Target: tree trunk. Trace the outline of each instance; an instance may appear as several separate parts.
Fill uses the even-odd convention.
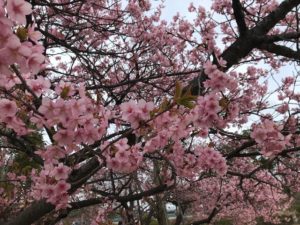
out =
[[[166,210],[166,206],[165,202],[161,196],[157,195],[155,196],[156,202],[155,207],[156,215],[158,222],[159,225],[169,225],[169,223]],[[154,183],[158,185],[161,185],[160,172],[160,167],[159,162],[154,161]]]
[[[157,195],[156,198],[156,212],[158,223],[160,225],[169,225],[168,217],[167,214],[166,210],[165,203],[161,197]]]

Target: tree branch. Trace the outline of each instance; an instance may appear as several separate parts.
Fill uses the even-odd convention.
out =
[[[294,39],[296,39],[300,38],[300,32],[287,32],[289,33],[284,33],[276,35],[266,35],[261,37],[261,41],[264,43],[270,43],[282,41],[286,41]]]
[[[131,201],[141,200],[142,198],[147,197],[158,194],[164,191],[171,189],[174,186],[168,186],[165,184],[163,184],[149,190],[141,192],[136,194],[125,196],[116,196],[110,193],[99,190],[93,189],[93,192],[97,193],[103,196],[117,201],[123,203]]]
[[[30,207],[27,208],[23,211],[19,213],[16,217],[4,224],[2,225],[30,225],[32,224],[45,215],[50,212],[55,208],[52,204],[48,203],[44,200],[40,200],[31,204]]]
[[[234,16],[237,24],[238,25],[238,29],[241,36],[245,35],[248,30],[247,26],[245,22],[245,16],[243,12],[242,6],[239,0],[232,0],[232,7],[234,12]]]
[[[219,57],[226,61],[227,63],[225,68],[219,68],[226,71],[239,62],[243,58],[247,56],[253,49],[258,47],[262,42],[261,37],[266,35],[280,20],[284,19],[287,14],[295,7],[300,4],[300,0],[287,0],[282,2],[278,7],[267,16],[262,19],[257,25],[246,33],[246,35],[240,37],[225,50]],[[197,95],[202,94],[203,82],[208,79],[207,74],[206,76],[203,70],[198,77],[194,78],[186,88],[186,90],[190,89],[193,95]],[[216,65],[218,65],[217,61],[212,62]]]
[[[263,44],[259,46],[259,49],[265,50],[272,53],[277,54],[275,55],[286,57],[291,59],[300,60],[300,53],[291,49],[287,47],[275,44]]]

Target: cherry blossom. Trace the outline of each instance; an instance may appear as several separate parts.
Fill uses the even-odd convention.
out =
[[[13,20],[22,24],[26,24],[26,20],[25,16],[30,14],[32,11],[30,3],[29,3],[24,0],[8,0],[7,3],[7,10],[10,18]]]
[[[290,145],[290,141],[291,135],[287,136],[284,136],[284,135],[280,133],[280,127],[279,127],[273,122],[269,120],[265,120],[259,125],[255,126],[253,132],[251,133],[251,137],[262,147],[262,151],[265,156],[269,157],[277,154],[284,150],[284,148],[288,145]]]
[[[84,210],[87,222],[92,224],[111,223],[111,215],[119,215],[124,224],[133,224],[142,218],[138,215],[149,215],[160,224],[165,224],[167,218],[164,207],[171,203],[177,206],[176,224],[185,223],[189,224],[214,223],[225,218],[235,224],[253,224],[259,218],[272,223],[283,222],[283,213],[292,206],[295,195],[299,190],[299,111],[300,93],[298,89],[299,76],[296,70],[299,62],[297,41],[299,34],[297,15],[300,1],[293,0],[273,1],[265,0],[243,1],[213,0],[210,9],[201,2],[185,5],[188,14],[183,14],[183,8],[170,19],[164,19],[164,0],[152,5],[150,0],[113,1],[36,1],[31,4],[24,0],[0,0],[0,175],[0,224],[35,224],[41,221],[46,224],[63,224],[75,210]]]
[[[17,111],[17,107],[16,103],[7,99],[1,99],[0,102],[1,113],[1,117],[4,118],[11,116],[15,116],[15,115]]]

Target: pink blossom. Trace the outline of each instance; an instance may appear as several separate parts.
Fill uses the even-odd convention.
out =
[[[50,198],[54,196],[55,196],[55,186],[53,185],[46,184],[42,186],[45,186],[43,187],[42,188],[42,196],[46,198]]]
[[[106,161],[108,168],[112,169],[114,171],[121,173],[130,173],[136,170],[140,165],[142,163],[143,155],[140,149],[140,144],[135,145],[130,148],[131,149],[126,149],[128,145],[126,144],[127,142],[127,138],[126,141],[122,141],[118,144],[120,145],[116,145],[111,149],[112,153],[110,151],[106,153]],[[123,144],[121,143],[124,142]]]
[[[201,169],[211,169],[215,170],[218,174],[222,176],[226,174],[227,170],[226,160],[225,159],[219,152],[214,150],[211,148],[205,147],[207,148],[200,148],[196,149],[196,151],[198,155],[198,163]]]
[[[18,77],[14,74],[11,73],[3,76],[0,76],[0,84],[1,86],[4,85],[4,88],[8,90],[14,86],[16,84],[20,84],[21,82]]]
[[[0,102],[0,118],[5,118],[11,116],[11,117],[15,116],[15,115],[17,111],[17,106],[15,102],[13,101],[11,101],[7,99],[1,99]]]
[[[13,34],[12,30],[9,28],[12,27],[12,23],[8,18],[4,17],[0,17],[0,27],[1,31],[0,36],[0,48],[3,48],[9,40],[9,39]]]
[[[22,24],[26,24],[26,18],[25,16],[30,14],[32,11],[31,6],[32,5],[24,0],[7,0],[7,9],[9,17],[13,20]]]
[[[65,180],[67,179],[70,172],[70,168],[66,166],[65,166],[61,163],[51,171],[51,176],[55,178],[57,180]]]
[[[42,54],[38,53],[34,53],[29,57],[28,58],[26,62],[26,65],[29,70],[32,74],[36,74],[40,71],[42,67],[42,63],[45,61],[45,57]]]
[[[25,126],[24,122],[19,118],[15,116],[6,116],[6,117],[2,119],[2,122],[6,123],[7,128],[11,128],[12,129],[19,135],[25,135],[29,131]]]
[[[39,112],[47,116],[48,114],[50,118],[51,117],[55,114],[56,114],[55,111],[57,111],[56,106],[55,108],[55,104],[51,99],[47,98],[43,98],[42,103],[42,104],[39,108]]]
[[[32,79],[28,80],[28,85],[37,96],[39,96],[45,91],[49,89],[51,85],[49,81],[44,78],[40,76],[36,79]]]
[[[136,102],[132,100],[131,100],[122,104],[121,104],[120,108],[122,112],[122,119],[126,121],[130,122],[133,128],[137,128],[139,126],[139,122],[142,121],[144,121],[150,119],[150,110],[151,112],[154,108],[154,104],[151,102],[147,102],[143,99]]]
[[[32,25],[28,27],[28,36],[30,39],[31,40],[37,44],[38,42],[38,40],[40,40],[42,36],[42,34],[38,31],[35,30],[35,28],[36,24],[34,22]]]
[[[57,161],[65,156],[65,152],[64,149],[57,146],[49,146],[44,150],[42,150],[36,151],[36,154],[40,155],[45,161],[46,164],[55,164],[59,162]]]
[[[135,112],[137,109],[137,104],[132,100],[128,101],[130,102],[124,103],[120,106],[120,108],[122,112],[122,118],[125,120],[130,120],[133,116]]]
[[[59,195],[67,193],[68,190],[70,189],[71,185],[63,180],[61,180],[55,185],[54,189],[54,193],[55,191],[56,195]]]
[[[289,144],[291,136],[284,136],[280,131],[280,127],[276,125],[273,121],[266,119],[260,124],[259,125],[255,125],[253,131],[251,132],[251,136],[258,144],[261,148],[263,153],[266,157],[270,157],[279,154],[287,145],[291,145]]]

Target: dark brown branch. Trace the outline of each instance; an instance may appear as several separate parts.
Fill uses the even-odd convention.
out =
[[[31,204],[30,207],[27,208],[16,216],[16,217],[4,224],[5,225],[30,225],[37,221],[39,219],[46,214],[50,212],[55,208],[52,204],[48,203],[44,200],[40,200]]]
[[[300,4],[300,0],[286,0],[279,5],[276,9],[267,16],[253,28],[244,36],[239,38],[229,47],[225,50],[221,56],[227,63],[226,66],[226,70],[227,70],[237,63],[243,58],[247,56],[252,50],[260,45],[260,40],[256,37],[264,36],[280,21],[285,18],[286,15],[296,6]]]
[[[273,53],[279,56],[281,56],[292,59],[299,60],[300,60],[300,53],[289,48],[288,47],[275,44],[263,44],[259,46],[259,49],[265,50],[271,53]]]
[[[284,33],[276,35],[268,35],[261,37],[261,41],[265,43],[270,43],[282,41],[287,41],[300,38],[300,32],[287,32],[289,33]]]
[[[110,193],[103,191],[94,189],[93,192],[97,193],[105,197],[115,200],[119,202],[124,203],[131,201],[141,200],[142,198],[152,196],[160,193],[167,190],[171,189],[174,186],[168,186],[165,184],[163,184],[149,190],[145,191],[139,193],[126,196],[116,196]]]
[[[230,159],[234,157],[240,153],[240,152],[249,147],[251,147],[255,145],[257,143],[253,140],[246,142],[239,147],[234,150],[226,155],[226,159]]]
[[[300,4],[300,1],[298,0],[287,0],[285,1],[284,1],[273,11],[254,27],[254,28],[250,30],[256,34],[254,35],[264,35],[268,33],[278,22],[285,18],[286,15],[295,7]]]
[[[242,6],[239,0],[232,0],[232,7],[234,12],[234,16],[237,24],[238,25],[238,29],[241,36],[245,35],[248,30],[247,26],[245,22],[245,17]]]

